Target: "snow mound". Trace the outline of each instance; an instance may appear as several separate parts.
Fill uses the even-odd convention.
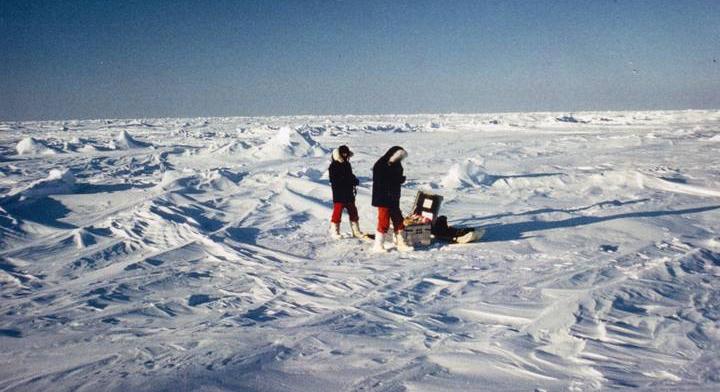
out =
[[[364,126],[363,130],[371,132],[382,132],[397,133],[416,132],[420,131],[420,127],[406,122],[402,124],[369,124]]]
[[[69,169],[51,169],[47,178],[33,182],[26,187],[14,193],[14,195],[18,195],[24,198],[40,198],[56,194],[68,194],[73,193],[75,186],[75,177]]]
[[[299,178],[306,178],[314,181],[318,181],[322,179],[327,177],[328,174],[327,171],[323,171],[316,168],[310,167],[306,167],[301,169],[294,172],[288,173],[292,176]]]
[[[571,115],[560,116],[554,119],[559,122],[572,123],[582,123],[584,124],[589,122],[590,121],[581,120]]]
[[[84,229],[80,228],[73,231],[72,234],[72,239],[74,244],[77,249],[84,249],[97,243],[96,239],[91,233]]]
[[[44,142],[36,139],[32,137],[26,137],[19,142],[16,146],[16,150],[19,155],[38,155],[36,154],[48,155],[57,154],[58,151],[50,147]]]
[[[181,170],[164,170],[161,181],[155,186],[165,191],[184,193],[215,192],[221,192],[231,190],[236,190],[238,185],[246,175],[247,173],[224,168],[215,168],[215,169],[200,171],[187,169]]]
[[[172,190],[178,190],[187,189],[191,181],[195,179],[196,173],[192,170],[167,170],[163,172],[161,180],[157,185],[160,188],[167,191]]]
[[[76,149],[77,152],[84,152],[88,153],[93,152],[97,152],[98,150],[95,146],[88,144],[86,144]]]
[[[246,174],[246,173],[236,171],[225,168],[216,168],[218,169],[213,169],[207,172],[202,173],[197,189],[204,191],[224,191],[236,189],[238,184]]]
[[[214,154],[230,155],[234,155],[242,151],[250,149],[251,145],[243,141],[233,141],[226,144],[215,148],[210,151]]]
[[[263,160],[285,159],[293,157],[319,157],[324,155],[328,152],[308,134],[304,134],[288,127],[281,127],[278,131],[268,142],[255,148],[253,155],[257,158]]]
[[[90,140],[82,138],[75,136],[71,140],[64,142],[63,147],[64,152],[83,152],[87,153],[100,151],[96,146],[94,146]]]
[[[467,187],[473,187],[487,184],[487,182],[492,177],[483,171],[482,163],[472,159],[469,159],[461,163],[455,163],[450,169],[447,175],[441,180],[441,185],[446,188],[459,189]]]
[[[151,146],[151,144],[143,142],[138,141],[131,136],[126,130],[122,130],[116,137],[115,139],[110,142],[109,148],[115,150],[122,150],[142,148],[146,148]]]

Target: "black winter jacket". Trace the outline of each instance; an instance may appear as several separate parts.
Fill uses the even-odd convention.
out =
[[[355,188],[359,183],[357,177],[353,174],[351,164],[347,160],[337,161],[334,156],[329,168],[329,177],[331,184],[333,196],[333,202],[338,203],[355,203]]]
[[[399,208],[400,204],[401,186],[406,180],[401,162],[390,163],[390,159],[397,151],[403,148],[396,146],[388,150],[385,155],[376,162],[373,168],[373,176],[372,205],[376,207]]]

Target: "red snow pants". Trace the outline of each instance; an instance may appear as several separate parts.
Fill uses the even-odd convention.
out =
[[[333,211],[331,219],[331,222],[337,224],[341,223],[342,213],[343,209],[347,209],[351,222],[357,222],[359,219],[358,211],[354,203],[343,203],[335,202],[333,207]]]
[[[378,207],[378,222],[377,231],[381,233],[387,233],[389,229],[391,219],[393,225],[394,231],[397,232],[404,229],[403,218],[402,213],[399,208]]]

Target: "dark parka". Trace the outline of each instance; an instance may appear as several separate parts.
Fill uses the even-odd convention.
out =
[[[333,196],[333,202],[338,203],[355,203],[355,188],[359,183],[357,177],[353,174],[350,162],[346,159],[342,158],[336,150],[334,150],[331,163],[329,167],[329,175]]]
[[[399,209],[401,192],[401,186],[406,180],[404,173],[403,167],[400,161],[390,162],[391,157],[402,148],[398,146],[394,146],[387,151],[384,156],[379,159],[373,167],[373,176],[372,205],[376,207],[385,207],[395,209]]]

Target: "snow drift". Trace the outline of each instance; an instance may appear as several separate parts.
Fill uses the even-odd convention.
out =
[[[447,174],[441,181],[441,185],[446,188],[459,189],[466,187],[471,187],[484,185],[488,185],[492,178],[485,173],[481,162],[472,159],[468,159],[461,163],[456,163],[452,165]]]
[[[11,159],[0,166],[0,391],[89,390],[116,391],[203,390],[295,391],[504,390],[588,391],[633,388],[640,390],[718,390],[720,369],[720,173],[715,130],[720,129],[720,111],[573,113],[578,122],[557,121],[568,113],[436,114],[418,115],[119,120],[56,122],[0,122],[0,153]],[[485,228],[483,242],[465,245],[438,244],[409,253],[370,254],[366,241],[328,239],[327,228],[332,206],[327,174],[328,148],[348,144],[356,153],[352,166],[360,181],[356,194],[361,228],[371,231],[378,212],[371,205],[371,166],[389,146],[400,144],[409,151],[401,207],[406,213],[417,190],[432,187],[445,197],[442,210],[452,225]],[[72,153],[13,157],[19,140],[29,135],[43,135],[40,144],[69,139]],[[128,149],[109,150],[104,143],[113,138]],[[97,151],[82,152],[82,144],[98,146]],[[345,213],[341,229],[350,230]]]
[[[39,198],[51,195],[60,194],[68,194],[73,192],[75,188],[76,180],[70,169],[51,169],[47,177],[33,182],[23,188],[15,189],[8,194],[9,197],[21,197],[22,199],[33,198]]]
[[[50,147],[44,142],[36,139],[32,137],[26,137],[16,144],[16,150],[18,155],[35,155],[40,154],[47,155],[56,154],[59,152],[55,149]]]
[[[327,150],[324,148],[308,134],[303,134],[289,127],[281,127],[273,137],[264,144],[255,148],[253,154],[257,158],[263,160],[270,160],[285,159],[297,157],[318,157],[327,154]]]
[[[113,150],[123,150],[145,148],[153,146],[149,143],[142,142],[135,139],[125,130],[121,130],[118,134],[115,139],[111,141],[108,147]]]

